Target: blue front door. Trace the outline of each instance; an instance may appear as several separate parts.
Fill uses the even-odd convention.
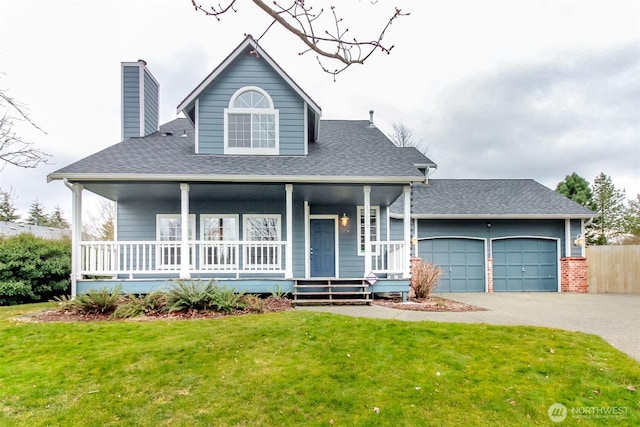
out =
[[[335,277],[335,223],[333,219],[312,219],[310,222],[310,268],[312,277]]]

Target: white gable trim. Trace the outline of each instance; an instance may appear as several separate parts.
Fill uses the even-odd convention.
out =
[[[247,47],[251,47],[260,57],[264,58],[269,65],[290,85],[299,96],[303,98],[306,103],[310,105],[319,116],[321,115],[321,109],[284,71],[281,67],[261,49],[252,37],[248,36],[245,40],[188,95],[177,107],[177,113],[184,112],[188,116],[185,111],[199,96],[208,86],[214,80],[234,61],[236,57],[245,51]]]

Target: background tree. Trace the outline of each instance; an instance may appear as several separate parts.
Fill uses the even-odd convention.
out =
[[[640,194],[637,194],[635,199],[628,200],[625,222],[625,227],[627,234],[622,243],[625,244],[640,244]]]
[[[571,174],[566,176],[564,180],[558,183],[555,191],[574,201],[590,209],[595,210],[593,198],[593,193],[587,180],[574,172]]]
[[[17,198],[12,188],[7,191],[0,189],[0,221],[12,222],[20,219],[20,215],[17,213],[17,209],[14,203]]]
[[[70,224],[63,216],[61,208],[58,206],[56,206],[53,212],[50,213],[47,217],[46,226],[53,227],[63,229],[70,229]]]
[[[396,146],[401,147],[414,147],[417,145],[413,137],[413,130],[401,122],[394,122],[392,125],[392,132],[388,136]]]
[[[610,177],[601,172],[594,180],[593,189],[593,198],[595,210],[599,215],[590,226],[587,231],[587,238],[590,243],[600,245],[605,245],[614,242],[625,234],[626,216],[625,195],[624,190],[620,190],[616,189]]]
[[[49,219],[42,204],[36,199],[32,204],[28,213],[28,217],[26,222],[31,225],[46,226],[48,225],[48,221]]]
[[[26,111],[26,108],[14,99],[10,97],[6,91],[0,89],[0,171],[2,171],[7,164],[24,168],[34,168],[41,163],[47,163],[48,155],[38,149],[33,147],[33,144],[24,140],[14,132],[14,127],[16,120],[23,120],[29,123],[33,127],[41,132],[46,133],[37,125],[31,120]]]
[[[283,0],[286,4],[282,4],[277,1],[267,2],[260,0],[252,0],[253,5],[268,15],[272,20],[260,36],[254,39],[258,42],[276,24],[299,39],[305,45],[305,49],[299,53],[300,55],[313,50],[317,55],[318,63],[325,72],[335,76],[354,64],[363,64],[371,55],[377,51],[389,54],[394,46],[383,45],[382,40],[389,26],[399,17],[409,15],[396,7],[385,24],[375,37],[367,40],[349,34],[349,29],[344,27],[344,21],[338,16],[335,5],[330,7],[330,15],[327,17],[324,9],[316,10],[311,6],[312,1],[294,0]],[[207,6],[203,6],[195,0],[191,0],[192,4],[196,10],[215,18],[219,21],[224,14],[237,11],[235,7],[237,0],[227,0],[222,3],[216,2]],[[334,68],[326,65],[324,60],[339,64]]]
[[[111,241],[115,241],[115,205],[112,201],[102,198],[98,200],[96,212],[87,214],[86,222],[83,219],[82,231],[84,238],[91,240]]]

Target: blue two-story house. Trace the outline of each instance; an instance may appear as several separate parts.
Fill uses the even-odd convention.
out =
[[[583,240],[584,222],[595,214],[532,180],[427,180],[429,171],[437,166],[415,148],[396,147],[373,123],[373,111],[367,120],[321,120],[321,107],[249,36],[181,102],[177,109],[182,117],[159,126],[158,102],[159,86],[144,61],[122,63],[122,141],[50,174],[48,180],[61,180],[72,190],[72,295],[121,283],[124,291],[142,293],[167,288],[176,279],[214,279],[222,285],[253,293],[286,292],[300,300],[369,300],[375,292],[409,292],[412,257],[434,262],[444,270],[440,291],[549,291],[576,290],[571,281],[586,271]],[[115,241],[87,241],[82,238],[82,200],[85,190],[117,202]],[[584,291],[586,275],[577,286]]]
[[[122,284],[124,291],[143,292],[163,288],[176,279],[214,279],[235,289],[253,292],[268,292],[278,289],[286,292],[329,285],[337,297],[341,288],[368,296],[374,291],[407,290],[409,282],[410,212],[410,185],[424,182],[428,167],[436,166],[414,148],[397,148],[370,120],[320,120],[321,109],[260,46],[249,36],[178,105],[178,112],[184,116],[158,127],[158,84],[143,61],[122,64],[122,142],[52,173],[48,180],[63,180],[73,193],[73,294],[98,287]],[[88,191],[117,202],[116,242],[83,241],[81,237],[82,192]],[[400,199],[406,218],[400,238],[390,239],[389,206]]]

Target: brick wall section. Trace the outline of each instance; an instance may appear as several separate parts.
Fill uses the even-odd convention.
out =
[[[587,259],[584,257],[566,257],[560,259],[561,265],[560,271],[561,275],[561,291],[564,292],[585,293],[588,291],[587,270]]]
[[[487,292],[492,293],[493,291],[493,258],[487,258]]]

